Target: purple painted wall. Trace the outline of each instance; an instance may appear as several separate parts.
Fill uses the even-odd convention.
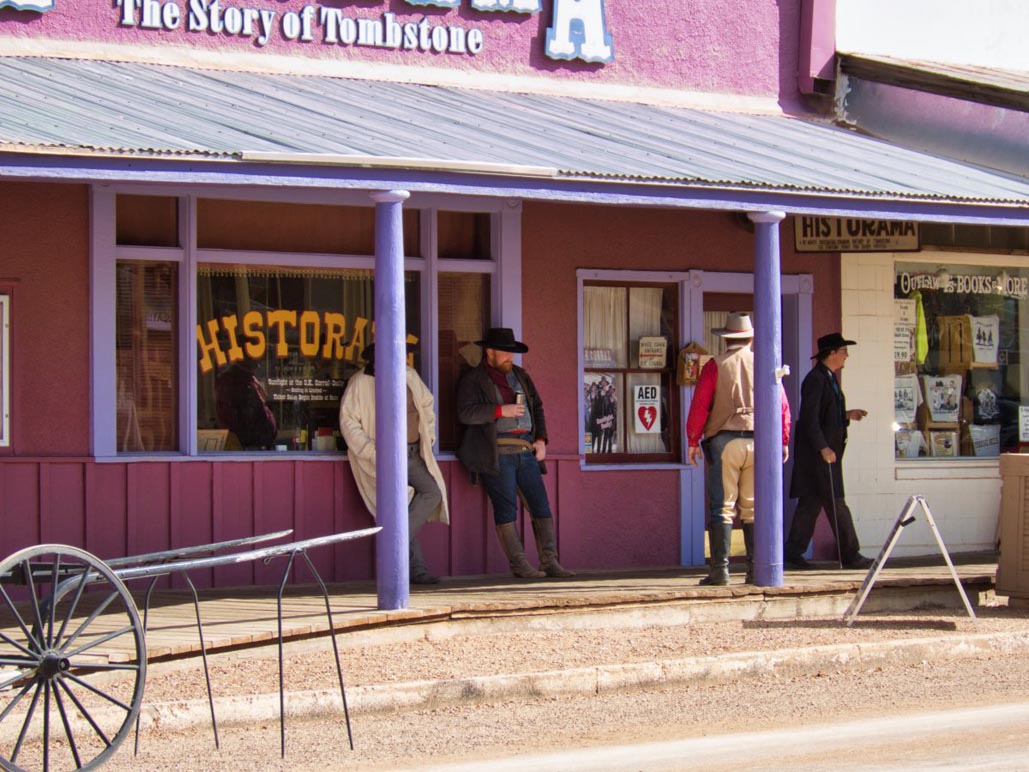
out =
[[[345,460],[188,460],[97,463],[89,457],[87,196],[84,187],[20,183],[0,186],[0,210],[5,213],[4,265],[0,277],[14,287],[12,334],[14,404],[11,450],[0,458],[0,558],[21,547],[45,541],[83,546],[103,559],[292,528],[300,539],[371,525]],[[704,270],[751,272],[754,236],[729,213],[525,203],[523,212],[523,336],[532,350],[523,358],[544,399],[550,432],[550,473],[545,479],[556,514],[563,561],[574,568],[613,569],[677,565],[679,557],[679,471],[582,471],[577,453],[579,388],[576,369],[577,269]],[[443,461],[452,513],[451,527],[429,524],[422,533],[430,569],[449,575],[505,574],[507,565],[497,545],[485,496],[456,461]],[[783,239],[783,271],[812,274],[820,296],[814,310],[814,330],[830,329],[839,318],[839,261],[832,256],[792,253],[792,239]],[[328,581],[373,577],[374,543],[370,541],[328,548],[311,556]],[[201,585],[274,584],[279,568],[257,564],[224,568],[194,579]]]
[[[484,36],[483,50],[475,56],[385,49],[324,43],[323,28],[315,26],[311,42],[290,42],[280,32],[283,15],[306,6],[299,0],[224,3],[220,6],[276,11],[274,32],[263,46],[253,36],[190,32],[182,20],[176,29],[158,30],[119,25],[119,4],[77,0],[59,0],[54,9],[43,14],[0,8],[0,36],[74,43],[95,43],[77,55],[91,57],[140,56],[150,61],[173,58],[183,62],[197,53],[211,52],[250,57],[240,67],[282,69],[305,59],[326,62],[368,62],[469,72],[468,86],[489,86],[489,75],[545,75],[552,79],[660,87],[717,94],[769,96],[791,104],[797,95],[797,50],[800,28],[800,0],[680,0],[660,2],[605,0],[605,14],[615,53],[614,61],[606,64],[558,61],[545,57],[544,42],[552,20],[552,0],[545,1],[542,13],[530,14],[475,11],[467,1],[454,10],[409,5],[405,0],[371,0],[361,3],[325,4],[351,18],[381,19],[384,13],[394,13],[398,23],[417,22],[426,16],[432,24],[481,29]],[[187,0],[173,0],[186,16]]]

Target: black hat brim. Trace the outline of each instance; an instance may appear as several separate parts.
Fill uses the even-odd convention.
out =
[[[492,342],[488,340],[475,341],[476,345],[486,348],[511,353],[527,353],[529,349],[527,345],[518,341],[511,343],[503,343]]]

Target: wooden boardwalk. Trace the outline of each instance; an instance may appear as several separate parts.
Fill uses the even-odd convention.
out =
[[[696,582],[704,573],[700,568],[620,572],[584,572],[572,579],[527,581],[501,577],[446,578],[440,585],[412,588],[408,610],[378,611],[375,585],[370,581],[329,586],[333,625],[338,634],[391,626],[501,617],[595,612],[676,603],[696,610],[733,603],[753,608],[777,603],[797,609],[799,601],[822,597],[844,603],[857,594],[866,573],[835,570],[827,563],[824,571],[788,572],[782,588],[759,588],[742,584],[742,569],[736,568],[730,586],[714,588],[699,587]],[[278,632],[275,587],[201,591],[199,603],[207,652],[276,643]],[[155,591],[150,604],[146,636],[148,660],[155,660],[200,655],[200,644],[192,596],[187,591]],[[891,559],[881,574],[871,595],[946,593],[948,588],[960,608],[959,596],[943,560],[919,559]],[[328,634],[329,629],[324,600],[316,585],[287,587],[283,600],[282,620],[284,640]],[[955,556],[960,577],[974,604],[974,592],[992,590],[996,571],[996,555]],[[134,659],[131,636],[123,636],[96,648],[95,654],[112,662]],[[0,633],[14,636],[16,632],[0,619]],[[143,596],[133,592],[142,616]]]

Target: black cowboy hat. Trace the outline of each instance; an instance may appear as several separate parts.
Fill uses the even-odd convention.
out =
[[[484,348],[513,353],[525,353],[529,350],[527,345],[522,342],[516,340],[512,328],[490,328],[487,332],[485,339],[474,343]]]
[[[853,345],[856,345],[856,341],[848,340],[844,339],[840,332],[835,332],[830,334],[823,336],[818,339],[818,350],[811,358],[818,357],[826,352]]]

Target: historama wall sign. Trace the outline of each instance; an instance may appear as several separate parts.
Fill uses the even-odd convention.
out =
[[[158,34],[181,30],[191,33],[202,33],[250,39],[259,47],[266,46],[276,35],[287,41],[349,47],[365,47],[427,53],[475,56],[488,45],[487,33],[480,27],[440,23],[438,17],[423,16],[417,20],[407,20],[390,11],[371,18],[356,15],[343,8],[308,3],[296,11],[231,0],[115,0],[114,8],[119,26]],[[550,59],[606,63],[614,60],[613,42],[607,28],[604,0],[552,0],[552,19],[545,37],[545,53]],[[543,12],[543,0],[404,0],[408,6],[459,9],[464,2],[474,11],[527,14],[537,14]],[[9,7],[24,11],[45,12],[53,9],[55,0],[0,0],[0,8]]]

